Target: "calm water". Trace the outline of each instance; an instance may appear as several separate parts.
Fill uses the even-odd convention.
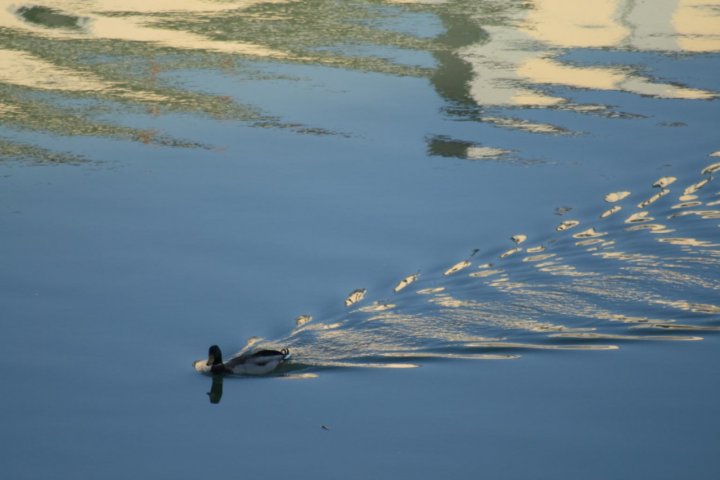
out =
[[[720,473],[720,389],[715,368],[720,358],[720,109],[720,3],[710,0],[553,2],[441,1],[61,1],[38,3],[0,2],[0,296],[3,393],[0,397],[0,471],[9,478],[182,478],[277,475],[299,478],[444,478],[450,475],[496,478],[716,478]],[[293,360],[271,378],[227,378],[219,384],[190,366],[215,342],[227,353],[257,346],[291,348]]]

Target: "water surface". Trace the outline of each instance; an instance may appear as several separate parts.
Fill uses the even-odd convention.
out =
[[[45,478],[63,472],[73,476],[191,478],[201,475],[284,475],[305,478],[401,478],[480,474],[505,478],[713,478],[720,473],[717,404],[720,392],[712,367],[718,360],[720,257],[719,127],[720,7],[713,1],[583,2],[582,8],[551,1],[284,1],[58,2],[0,2],[0,240],[0,308],[3,317],[3,469],[14,478]],[[218,405],[208,401],[213,382],[190,367],[215,342],[228,354],[250,346],[290,347],[294,360],[272,378],[225,378]]]

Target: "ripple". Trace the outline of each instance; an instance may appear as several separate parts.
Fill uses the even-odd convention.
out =
[[[419,277],[420,275],[421,274],[417,273],[408,276],[404,278],[394,287],[393,291],[397,293],[416,281]]]
[[[345,300],[345,307],[349,307],[363,300],[367,293],[367,289],[361,288],[363,289],[357,289],[352,291]]]
[[[619,192],[614,192],[606,195],[605,197],[605,201],[609,203],[614,203],[624,199],[625,198],[627,197],[632,193],[628,191],[617,191]]]
[[[580,224],[580,222],[576,220],[568,220],[564,221],[556,227],[556,231],[560,232],[568,230],[573,228]]]
[[[449,276],[456,273],[461,270],[465,269],[471,265],[470,261],[465,260],[457,263],[452,266],[445,271],[444,274],[445,276]]]

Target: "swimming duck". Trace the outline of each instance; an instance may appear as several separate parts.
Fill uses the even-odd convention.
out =
[[[264,375],[273,371],[290,356],[289,350],[286,348],[279,351],[266,349],[252,352],[248,352],[233,358],[224,363],[222,360],[222,354],[220,349],[216,344],[209,348],[208,358],[206,362],[202,360],[196,361],[194,365],[197,370],[203,373],[222,374],[251,375]]]

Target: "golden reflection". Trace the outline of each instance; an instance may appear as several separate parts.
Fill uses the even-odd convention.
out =
[[[622,200],[630,195],[630,191],[618,191],[620,192],[615,192],[608,194],[604,198],[606,202],[610,203],[614,203],[619,201]]]
[[[691,195],[695,193],[709,183],[710,179],[706,178],[690,186],[685,189],[683,195],[686,196]],[[720,164],[719,167],[720,169]]]
[[[720,170],[720,162],[709,165],[701,171],[701,174],[705,175],[707,174],[711,174],[718,170]],[[715,156],[715,153],[711,155]],[[717,153],[719,152],[714,152]]]
[[[153,43],[160,46],[186,50],[201,50],[276,58],[288,57],[286,53],[258,45],[234,41],[230,42],[213,40],[208,37],[180,30],[164,28],[160,26],[165,18],[154,16],[161,13],[174,15],[201,14],[222,14],[227,11],[250,7],[254,4],[265,3],[258,1],[222,2],[203,1],[153,2],[122,2],[111,0],[96,0],[85,2],[78,2],[74,0],[58,0],[52,3],[55,10],[83,19],[81,29],[67,29],[49,28],[26,21],[15,9],[0,10],[0,27],[8,28],[58,39],[89,39],[112,40]]]
[[[637,212],[630,215],[625,221],[625,223],[636,223],[653,221],[655,219],[649,216],[649,212],[645,211]]]
[[[309,315],[301,315],[297,317],[296,316],[295,323],[297,327],[301,327],[305,325],[313,320],[313,317]]]
[[[618,45],[629,33],[629,29],[617,20],[617,2],[602,0],[584,0],[580,2],[570,2],[562,0],[538,0],[534,2],[534,8],[529,11],[525,21],[525,29],[529,35],[545,44],[565,48],[573,48],[604,47]]]
[[[490,123],[502,127],[534,133],[558,135],[568,135],[571,133],[567,129],[545,123],[533,122],[526,120],[512,118],[492,117],[482,117],[481,122]]]
[[[103,92],[137,100],[164,101],[166,97],[148,92],[136,92],[125,89],[120,85],[105,81],[91,73],[62,68],[25,52],[14,50],[0,49],[0,82],[10,84],[42,90],[56,90],[78,92]],[[17,106],[12,109],[17,111]]]
[[[662,177],[652,184],[653,187],[655,187],[663,189],[678,180],[677,179],[676,177],[669,176],[665,176],[667,177]]]
[[[510,256],[522,251],[522,248],[517,247],[506,251],[501,254],[500,254],[499,258],[503,259]]]
[[[442,292],[445,290],[445,287],[430,287],[432,288],[427,288],[419,290],[415,293],[422,295],[429,295]]]
[[[602,90],[617,90],[656,97],[700,100],[716,98],[716,92],[663,82],[644,76],[630,68],[607,66],[583,66],[571,64],[559,58],[566,49],[587,48],[626,48],[649,51],[720,51],[720,14],[714,2],[694,2],[682,0],[659,0],[651,2],[637,2],[626,0],[590,0],[579,2],[571,2],[560,0],[532,0],[526,9],[509,12],[508,26],[484,26],[490,37],[489,43],[466,47],[460,54],[473,66],[474,77],[470,87],[471,96],[480,105],[548,106],[562,104],[566,99],[549,94],[532,85],[550,84]]]
[[[451,275],[468,267],[472,264],[470,261],[465,260],[455,264],[449,268],[444,272],[444,275],[447,276]]]
[[[687,197],[684,196],[679,199],[683,202],[672,206],[671,209],[676,209],[691,208],[696,207],[702,205],[702,202],[698,201],[688,201]]]
[[[656,303],[683,310],[699,313],[712,314],[716,314],[720,313],[720,306],[715,305],[711,304],[706,304],[690,302],[683,300],[673,301],[661,300],[657,300]]]
[[[709,0],[678,0],[678,7],[673,14],[672,24],[677,34],[677,42],[680,50],[691,52],[712,52],[720,50],[720,14],[716,5]]]
[[[568,230],[580,224],[580,222],[576,220],[567,220],[565,221],[564,221],[556,227],[556,231],[560,232]]]
[[[605,210],[602,214],[601,212],[600,218],[606,218],[621,210],[623,208],[619,205],[615,205],[609,209]]]
[[[410,275],[404,278],[395,286],[393,290],[397,293],[405,288],[409,285],[413,283],[418,279],[420,274],[416,273],[417,274]]]
[[[523,261],[526,262],[536,262],[543,261],[556,256],[557,255],[553,253],[549,253],[547,254],[541,254],[529,256],[524,258]]]
[[[564,345],[540,344],[503,342],[497,342],[493,343],[487,343],[469,344],[468,347],[479,348],[517,349],[524,350],[580,350],[598,351],[611,350],[616,350],[620,348],[615,345],[604,345],[586,344]]]
[[[653,335],[627,335],[615,334],[593,333],[560,333],[556,334],[551,334],[550,337],[557,338],[561,338],[603,340],[617,340],[640,341],[698,341],[703,339],[702,337],[688,336]]]
[[[648,199],[642,202],[637,205],[638,208],[644,208],[651,204],[655,202],[669,193],[671,191],[668,189],[664,189],[648,198]]]
[[[657,234],[664,233],[670,233],[676,231],[672,229],[668,229],[665,225],[659,224],[655,224],[649,223],[651,224],[643,224],[631,226],[626,228],[627,231],[640,231],[644,230],[653,233]]]
[[[667,218],[673,219],[672,218],[688,216],[697,216],[705,220],[709,219],[713,220],[720,219],[720,210],[688,210],[686,211],[678,212],[671,215]],[[709,206],[713,206],[710,204],[715,202],[711,202],[706,205]]]
[[[605,232],[600,232],[596,231],[594,227],[585,230],[581,232],[575,233],[572,237],[578,239],[586,238],[590,238],[601,237],[607,235],[607,233]]]
[[[489,270],[484,270],[476,272],[469,274],[470,277],[477,278],[484,278],[498,274],[503,273],[503,270],[497,270],[487,269]]]
[[[349,294],[345,300],[345,307],[349,307],[361,301],[365,298],[367,291],[366,289],[356,289]]]
[[[527,240],[527,236],[523,234],[519,234],[511,237],[511,240],[517,245],[518,245],[526,241]]]
[[[686,238],[677,237],[673,238],[661,238],[657,240],[662,243],[667,243],[673,245],[681,246],[704,247],[715,247],[720,246],[720,244],[716,244],[706,241],[699,240],[692,238]]]
[[[366,306],[359,309],[359,311],[369,313],[379,312],[383,312],[395,308],[396,306],[395,304],[378,302],[374,302],[370,305]]]
[[[604,243],[604,240],[601,238],[590,238],[590,239],[579,241],[574,244],[577,246],[590,246]]]

